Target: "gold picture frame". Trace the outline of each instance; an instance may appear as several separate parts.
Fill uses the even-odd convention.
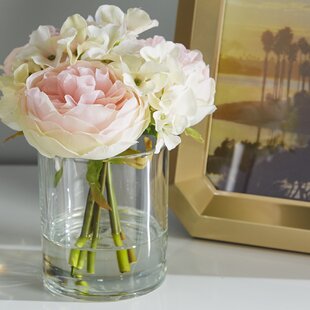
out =
[[[211,129],[212,118],[208,118],[195,127],[198,131],[205,134],[205,144],[200,144],[185,136],[182,137],[182,143],[172,157],[170,196],[170,206],[191,236],[201,238],[293,251],[310,253],[310,202],[270,197],[217,190],[205,174]],[[179,5],[175,40],[192,49],[196,48],[202,51],[207,57],[206,62],[211,64],[211,75],[216,78],[221,40],[221,30],[223,26],[225,7],[225,0],[180,0]]]

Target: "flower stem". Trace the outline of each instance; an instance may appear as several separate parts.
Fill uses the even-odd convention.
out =
[[[95,267],[96,251],[94,251],[97,247],[98,242],[99,238],[100,220],[101,211],[99,206],[95,203],[93,218],[93,234],[91,242],[91,248],[93,249],[92,251],[88,251],[87,256],[87,272],[91,274],[95,274]]]
[[[85,250],[81,250],[79,254],[78,264],[76,268],[79,270],[83,269],[84,267],[85,260],[87,256],[87,251]]]
[[[123,238],[121,230],[120,220],[118,210],[118,206],[117,202],[113,185],[111,169],[111,164],[107,163],[108,167],[107,168],[107,177],[106,181],[107,193],[107,199],[111,209],[109,212],[110,217],[111,229],[113,234],[116,234],[121,236],[121,240],[123,240]]]
[[[94,251],[97,247],[98,242],[99,238],[100,224],[101,210],[100,206],[96,203],[95,202],[94,207],[92,222],[92,236],[91,245],[92,251],[88,251],[87,256],[87,272],[91,274],[95,274],[95,269],[96,251]],[[101,191],[102,195],[104,195],[105,187],[107,172],[107,165],[104,161],[103,164],[100,176]]]
[[[94,202],[91,193],[91,191],[89,191],[87,199],[87,202],[83,224],[80,238],[77,240],[83,243],[84,246],[88,238],[89,233],[92,220],[93,211],[94,207]]]
[[[75,271],[83,269],[86,262],[87,262],[87,272],[91,274],[95,274],[96,249],[98,244],[100,227],[101,207],[95,202],[91,192],[89,189],[85,211],[81,233],[75,244],[77,248],[71,249],[69,259],[69,263],[71,266],[71,274],[74,278],[80,275]],[[123,242],[126,238],[125,234],[122,231],[118,209],[118,205],[113,185],[111,166],[111,162],[103,162],[98,182],[100,185],[100,190],[103,197],[106,188],[107,201],[110,207],[109,213],[112,235],[115,246],[120,247],[124,246]],[[128,249],[123,248],[116,251],[118,266],[121,273],[130,272],[130,264],[135,263],[137,260],[134,248]],[[88,251],[83,249],[90,238],[91,235],[91,250]]]
[[[121,226],[120,221],[117,202],[114,190],[111,169],[111,163],[107,162],[107,176],[106,180],[107,198],[109,204],[111,208],[109,212],[111,227],[113,240],[116,247],[123,247],[123,241],[124,235],[121,230]],[[116,251],[119,269],[121,273],[130,272],[130,264],[127,249],[122,249]]]
[[[73,249],[71,249],[69,257],[69,264],[73,267],[78,269],[82,269],[84,265],[85,256],[84,252],[79,249],[83,247],[84,247],[88,239],[89,235],[90,227],[92,219],[94,206],[94,202],[91,196],[91,193],[89,189],[87,200],[84,217],[83,222],[82,230],[80,236],[76,242],[75,244],[77,248]]]

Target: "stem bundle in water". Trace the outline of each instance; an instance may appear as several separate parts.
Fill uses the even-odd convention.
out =
[[[100,229],[101,207],[96,201],[92,192],[92,186],[95,184],[100,186],[101,200],[105,200],[104,195],[106,191],[107,203],[105,204],[109,206],[109,216],[113,241],[116,247],[123,247],[124,245],[125,235],[121,228],[120,220],[117,201],[113,185],[111,166],[111,162],[101,162],[100,167],[96,161],[97,168],[91,167],[88,172],[88,180],[91,179],[93,183],[90,184],[90,189],[88,194],[81,233],[75,244],[77,248],[71,249],[69,257],[69,263],[71,266],[71,276],[81,278],[81,276],[77,271],[83,269],[86,263],[87,267],[87,271],[90,275],[95,273],[96,250],[99,241]],[[130,272],[130,265],[137,261],[134,248],[130,249],[120,249],[116,250],[116,254],[119,270],[121,273]],[[84,250],[88,242],[91,250]],[[92,174],[89,176],[90,170]]]

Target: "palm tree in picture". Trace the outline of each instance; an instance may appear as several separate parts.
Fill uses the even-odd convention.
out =
[[[282,99],[283,88],[284,80],[286,72],[286,65],[287,61],[286,60],[286,56],[288,56],[288,52],[293,40],[293,34],[291,28],[287,27],[283,28],[285,29],[280,30],[281,34],[282,52],[282,60],[280,66],[279,87],[277,97],[280,99]]]
[[[297,45],[298,43],[299,52],[300,50],[299,57],[299,61],[298,66],[300,69],[302,62],[306,60],[306,57],[309,51],[309,45],[307,41],[304,37],[303,37],[299,39]],[[300,81],[301,75],[299,70],[298,75],[298,89],[300,86]]]
[[[306,60],[300,65],[299,70],[302,80],[302,91],[305,91],[305,87],[306,79],[309,78],[310,74],[310,62],[307,60]]]
[[[274,86],[274,98],[279,100],[279,96],[281,92],[283,82],[283,78],[285,71],[285,53],[291,43],[293,38],[293,34],[291,28],[287,27],[280,29],[277,33],[275,37],[273,48],[273,50],[275,53],[277,57],[276,65],[275,69]],[[282,57],[282,62],[281,60]]]
[[[266,81],[268,73],[268,67],[269,55],[273,48],[274,40],[274,35],[271,31],[267,30],[268,31],[263,32],[261,38],[261,40],[265,54],[264,62],[263,75],[262,87],[261,98],[261,104],[263,104],[265,99],[265,91]],[[258,126],[256,141],[258,143],[260,139],[261,131],[261,126]]]
[[[294,62],[297,60],[298,47],[297,43],[294,43],[289,46],[287,54],[288,60],[288,65],[287,84],[287,90],[286,97],[288,101],[289,99],[290,91],[290,87],[292,72]]]
[[[273,96],[275,100],[277,97],[278,83],[280,67],[280,58],[282,51],[282,45],[281,43],[279,31],[278,31],[276,35],[275,35],[273,47],[273,51],[276,55],[276,62],[274,76],[274,85]]]
[[[263,46],[263,47],[265,54],[264,62],[263,75],[262,87],[261,100],[262,104],[264,102],[265,94],[265,89],[266,81],[268,73],[268,65],[269,55],[272,50],[274,42],[274,36],[272,32],[268,30],[262,33],[261,39]]]

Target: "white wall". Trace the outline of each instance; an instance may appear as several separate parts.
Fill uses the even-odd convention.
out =
[[[173,40],[176,18],[178,0],[116,0],[112,1],[108,0],[104,1],[94,0],[0,0],[0,63],[3,63],[6,56],[14,47],[21,46],[27,42],[29,34],[40,25],[44,24],[46,25],[51,24],[59,27],[68,16],[73,14],[78,13],[86,17],[94,14],[97,7],[103,4],[114,4],[120,7],[125,11],[130,7],[139,7],[147,11],[151,16],[159,21],[159,27],[149,31],[145,35],[150,36],[157,34],[165,36],[168,40]],[[19,137],[7,143],[2,143],[3,140],[14,132],[0,123],[0,164],[28,164],[36,162],[36,151],[26,143],[23,137]]]

